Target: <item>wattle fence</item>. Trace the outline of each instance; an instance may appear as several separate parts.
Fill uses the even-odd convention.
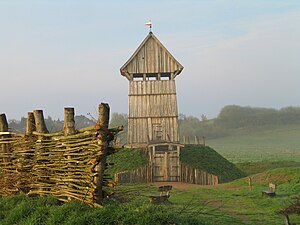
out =
[[[33,116],[28,116],[26,134],[22,135],[9,132],[5,114],[0,114],[0,195],[9,195],[22,192],[28,195],[51,195],[55,196],[62,201],[68,201],[75,199],[92,206],[101,206],[103,198],[103,186],[112,186],[112,181],[105,179],[104,172],[106,165],[106,156],[115,152],[114,148],[109,146],[109,142],[113,140],[116,133],[123,128],[108,129],[109,115],[109,106],[106,104],[99,104],[99,119],[95,126],[90,127],[78,130],[75,129],[74,114],[74,109],[70,108],[65,109],[64,131],[56,133],[48,133],[44,124],[43,113],[35,111]]]

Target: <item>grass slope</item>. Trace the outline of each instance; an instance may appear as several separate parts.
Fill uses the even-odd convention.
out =
[[[245,173],[238,169],[235,165],[231,163],[214,150],[208,146],[196,145],[186,145],[183,149],[182,147],[180,158],[183,163],[197,169],[203,170],[218,176],[220,182],[226,182],[234,180],[242,177],[246,175]]]
[[[107,158],[107,162],[115,165],[110,166],[106,172],[112,175],[118,172],[134,170],[147,164],[148,163],[148,159],[147,158],[141,149],[131,149],[125,148],[120,150],[116,153],[111,155]]]
[[[241,170],[244,171],[247,175],[251,175],[259,173],[272,169],[280,168],[293,167],[300,167],[300,162],[288,161],[270,161],[262,160],[264,161],[252,162],[247,162],[234,164]]]

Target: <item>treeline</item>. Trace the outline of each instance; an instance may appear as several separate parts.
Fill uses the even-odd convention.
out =
[[[236,129],[245,128],[259,128],[269,126],[274,126],[292,124],[300,124],[300,107],[288,107],[277,110],[278,109],[251,107],[246,107],[234,105],[229,105],[224,107],[216,118],[208,120],[205,115],[201,115],[201,119],[193,116],[187,116],[183,114],[179,114],[179,126],[181,138],[184,136],[204,136],[208,138],[212,138],[221,137],[229,134]],[[127,131],[127,114],[121,113],[112,113],[110,123],[110,127],[124,126],[124,131],[119,134],[119,140],[122,144],[126,143]],[[63,129],[63,121],[58,119],[54,120],[50,117],[45,119],[47,127],[50,132],[55,132]],[[18,133],[24,133],[26,125],[26,118],[22,117],[20,121],[12,120],[9,125],[12,130]],[[79,116],[75,116],[76,127],[79,128],[90,126],[95,124],[96,120],[87,118],[86,116],[81,115]]]
[[[300,107],[289,107],[283,108],[279,110],[268,108],[246,107],[239,106],[235,105],[226,106],[222,109],[215,122],[220,126],[231,129],[247,127],[259,127],[269,125],[277,125],[296,124],[300,123]]]
[[[228,105],[228,106],[223,107],[216,119],[206,120],[202,115],[202,120],[199,120],[198,118],[191,116],[180,115],[179,122],[180,132],[182,136],[204,136],[210,138],[214,138],[224,136],[229,134],[237,129],[248,128],[254,129],[259,128],[292,124],[300,124],[300,107],[288,107],[277,110],[278,109],[266,108],[252,107],[246,106],[246,107],[234,105]]]

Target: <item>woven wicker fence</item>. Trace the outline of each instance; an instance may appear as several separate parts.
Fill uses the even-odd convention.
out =
[[[96,126],[74,131],[72,135],[66,135],[66,126],[64,131],[57,133],[41,133],[34,131],[29,135],[19,135],[4,131],[0,132],[0,195],[10,195],[16,193],[23,192],[29,195],[51,195],[55,196],[62,201],[68,201],[75,199],[83,202],[92,206],[102,206],[103,186],[111,186],[111,181],[105,178],[104,171],[106,164],[106,156],[116,151],[114,148],[109,146],[109,142],[113,139],[115,134],[123,128],[107,129],[109,109],[105,112],[106,115],[101,120],[99,112],[99,119]]]

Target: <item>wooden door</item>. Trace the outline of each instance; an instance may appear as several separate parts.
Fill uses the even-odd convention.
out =
[[[154,182],[167,181],[179,181],[180,172],[179,161],[179,156],[177,151],[171,151],[168,150],[164,151],[155,151],[153,157],[152,169],[153,171],[153,180]]]

